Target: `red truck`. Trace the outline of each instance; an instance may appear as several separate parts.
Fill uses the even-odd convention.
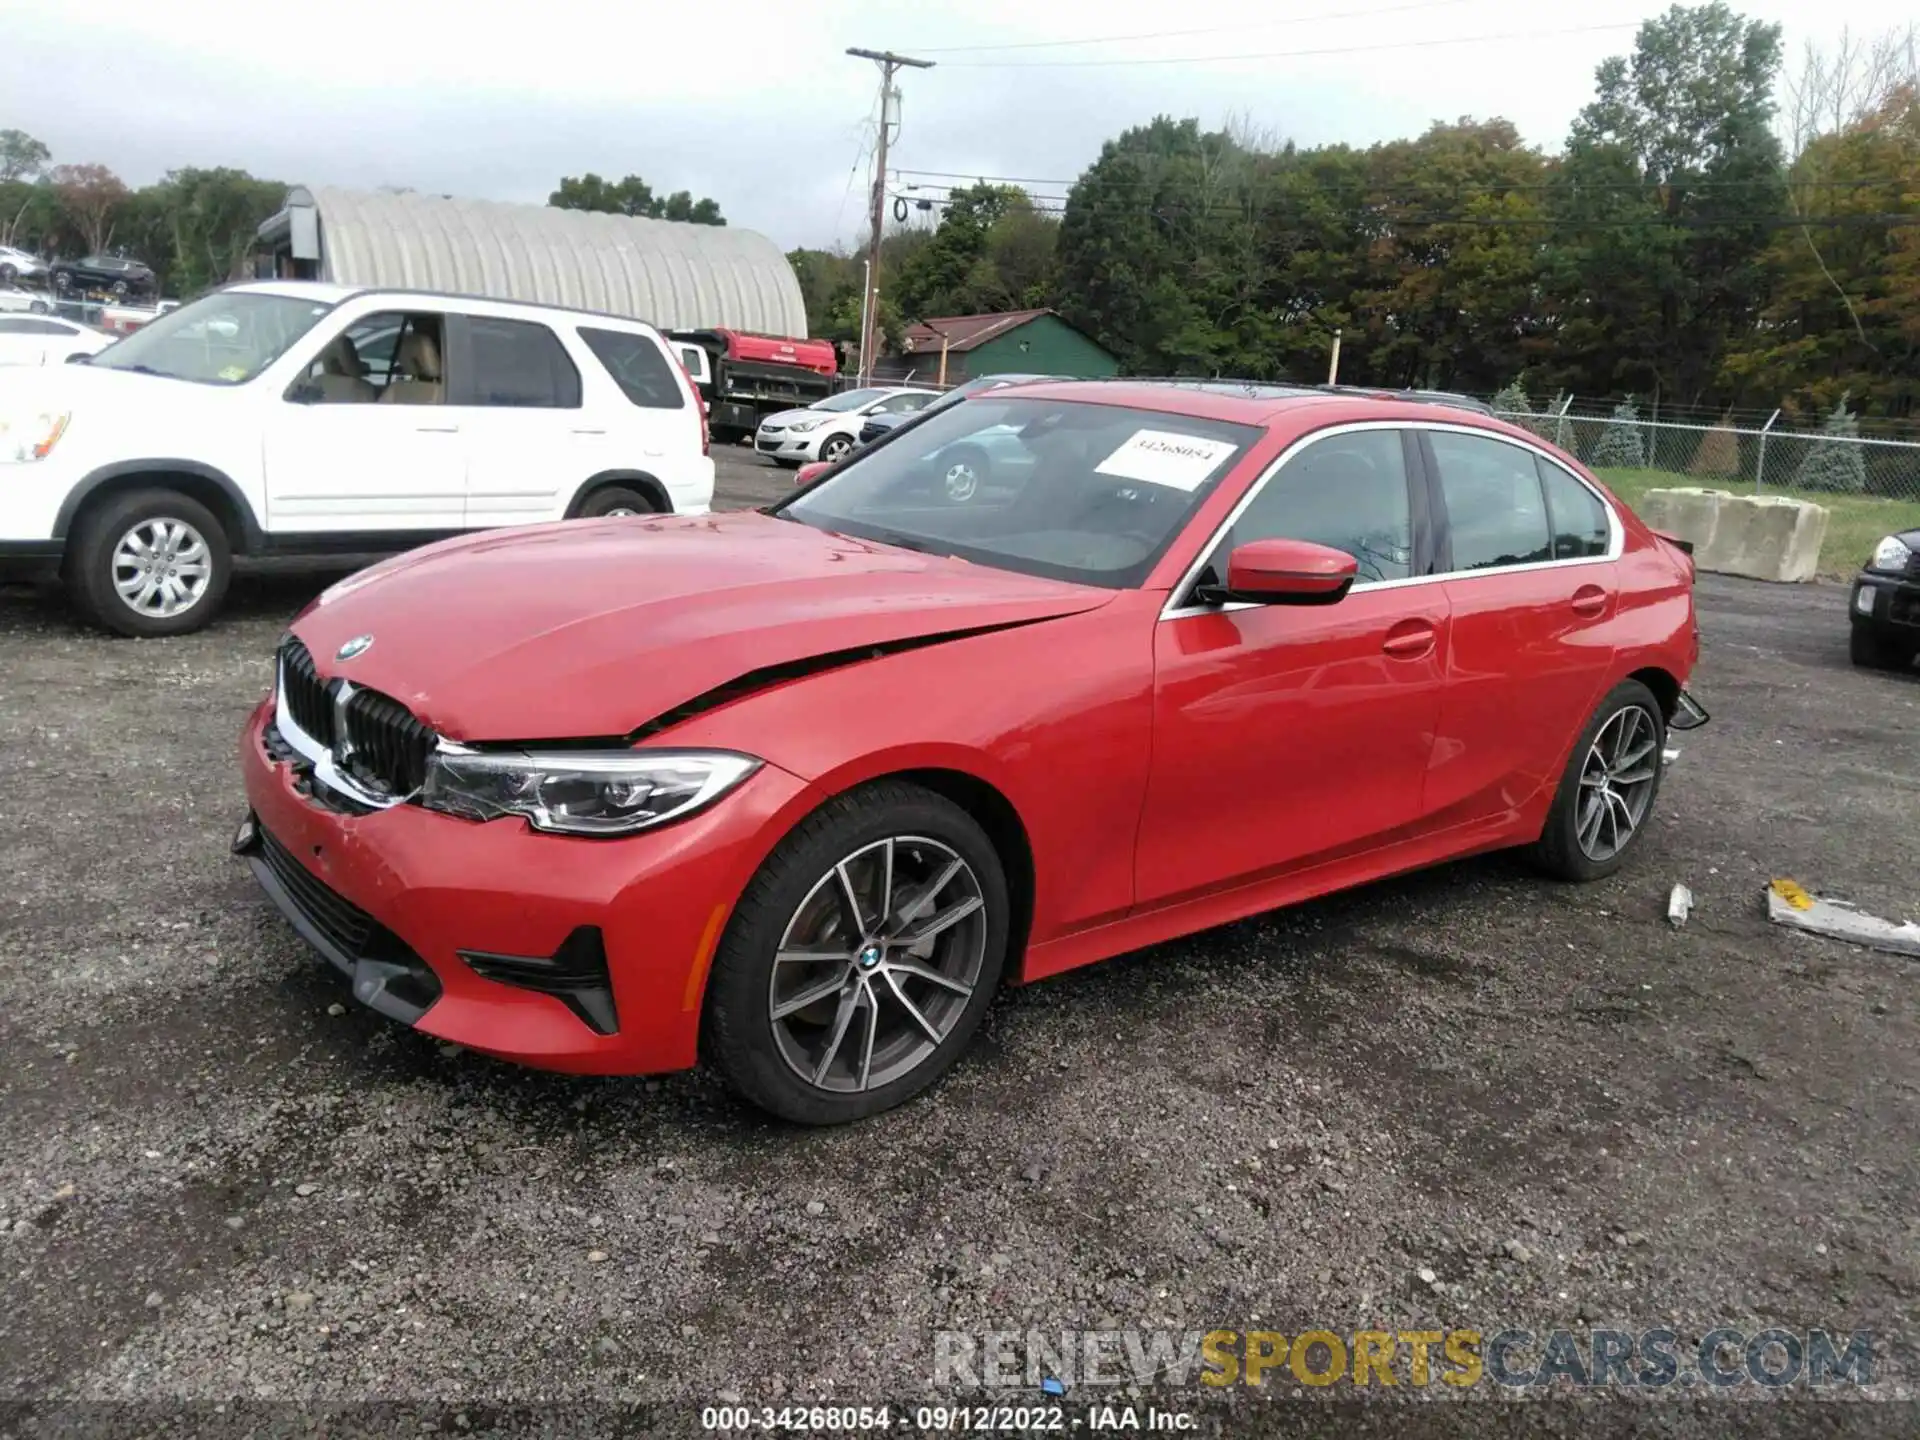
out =
[[[715,439],[735,440],[756,430],[762,415],[809,406],[831,395],[839,361],[833,344],[825,340],[784,338],[723,329],[671,330],[667,336],[707,405],[709,424]]]

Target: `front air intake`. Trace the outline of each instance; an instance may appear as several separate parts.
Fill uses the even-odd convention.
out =
[[[554,996],[594,1032],[607,1036],[618,1032],[618,1021],[601,932],[597,926],[580,926],[570,933],[551,957],[544,958],[465,950],[456,953],[479,976],[495,982]]]

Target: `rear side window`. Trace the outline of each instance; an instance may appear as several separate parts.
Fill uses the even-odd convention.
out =
[[[1604,556],[1608,551],[1610,540],[1609,518],[1601,501],[1590,489],[1560,467],[1536,456],[1537,467],[1545,493],[1552,534],[1553,559],[1569,559]]]
[[[578,333],[601,364],[633,404],[646,408],[680,409],[685,407],[685,397],[673,373],[672,364],[653,341],[644,334],[583,327]]]
[[[1440,487],[1447,514],[1453,570],[1457,572],[1541,562],[1551,558],[1549,527],[1540,478],[1531,452],[1497,439],[1433,430],[1426,435],[1438,464]]]
[[[471,357],[471,403],[484,406],[547,408],[578,408],[581,403],[581,382],[577,371],[557,337],[546,325],[491,317],[467,317]]]
[[[0,319],[0,334],[54,335],[68,337],[81,333],[76,327],[68,326],[55,321],[31,319]]]

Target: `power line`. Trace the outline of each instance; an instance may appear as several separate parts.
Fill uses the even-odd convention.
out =
[[[1305,58],[1470,44],[1483,44],[1517,40],[1557,38],[1575,35],[1636,29],[1634,21],[1528,32],[1505,32],[1467,36],[1452,36],[1364,45],[1222,55],[1081,60],[1005,61],[946,61],[950,68],[1066,68],[1183,65]]]
[[[1056,48],[1074,46],[1126,43],[1222,33],[1237,33],[1303,23],[1336,21],[1431,9],[1466,3],[1466,0],[1410,0],[1410,2],[1357,11],[1338,11],[1229,25],[1114,36],[1084,37],[1054,40],[945,47],[917,47],[930,54],[955,54]]]

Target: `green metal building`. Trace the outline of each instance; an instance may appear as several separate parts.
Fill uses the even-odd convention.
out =
[[[1119,360],[1093,339],[1046,308],[993,314],[933,318],[908,327],[900,350],[882,366],[890,378],[951,384],[991,374],[1034,373],[1081,377],[1106,377],[1119,373]]]

